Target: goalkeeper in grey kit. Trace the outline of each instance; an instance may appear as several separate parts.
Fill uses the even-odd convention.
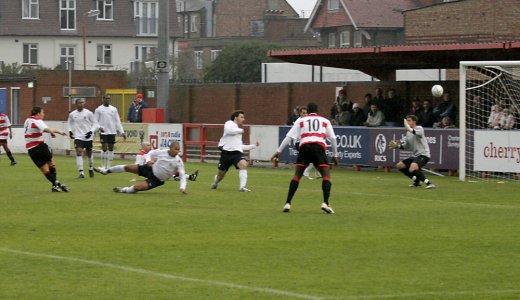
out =
[[[407,132],[403,142],[394,140],[389,142],[389,148],[394,149],[402,149],[412,152],[412,156],[404,160],[397,163],[396,167],[404,174],[414,181],[410,185],[410,187],[419,187],[423,181],[427,189],[431,189],[436,187],[430,180],[425,177],[421,170],[426,165],[430,159],[430,151],[428,143],[425,136],[423,127],[417,125],[417,117],[414,115],[408,115],[404,121],[404,126]]]

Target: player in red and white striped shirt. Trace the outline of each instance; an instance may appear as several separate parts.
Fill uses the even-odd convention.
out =
[[[338,164],[337,157],[337,145],[335,133],[329,120],[317,114],[317,104],[311,102],[307,106],[308,115],[300,118],[296,121],[279,147],[272,157],[271,160],[277,160],[280,154],[287,145],[293,140],[300,140],[299,149],[296,165],[295,174],[290,183],[288,196],[282,212],[289,212],[291,207],[291,202],[294,195],[298,188],[299,183],[305,169],[311,162],[319,170],[322,175],[322,180],[323,202],[320,208],[327,213],[334,213],[328,201],[331,189],[330,174],[330,167],[327,161],[326,148],[327,139],[331,143],[333,154],[332,160],[336,166]]]
[[[0,113],[0,146],[2,146],[7,155],[11,162],[11,166],[16,165],[17,162],[15,160],[7,144],[7,138],[12,139],[12,133],[11,124],[9,119],[7,115]]]
[[[48,145],[44,142],[43,132],[47,132],[54,138],[57,134],[65,136],[66,132],[51,128],[50,128],[43,122],[44,114],[45,116],[44,110],[40,107],[33,107],[30,117],[26,119],[24,125],[26,146],[29,155],[35,164],[52,184],[51,192],[70,192],[69,188],[57,180],[56,167],[54,162],[52,153],[49,149]]]

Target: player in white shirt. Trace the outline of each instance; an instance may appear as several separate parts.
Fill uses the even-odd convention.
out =
[[[7,138],[12,139],[12,133],[11,124],[8,116],[2,113],[0,113],[0,146],[2,146],[7,155],[11,162],[11,166],[13,166],[17,164],[17,163],[13,156],[7,143]]]
[[[84,150],[88,160],[89,177],[94,177],[93,166],[93,154],[92,150],[93,146],[93,134],[97,127],[97,123],[92,112],[84,107],[86,102],[85,98],[77,98],[76,103],[77,109],[73,111],[69,114],[68,121],[69,137],[74,140],[74,145],[76,153],[76,163],[79,173],[79,178],[85,178],[83,163]]]
[[[245,118],[244,111],[236,111],[232,113],[230,120],[229,119],[224,125],[224,131],[218,145],[221,152],[218,168],[218,172],[214,178],[214,182],[211,186],[212,189],[216,189],[219,183],[224,177],[231,166],[234,165],[239,171],[239,180],[240,184],[239,189],[240,192],[250,192],[251,190],[246,186],[247,182],[247,169],[248,163],[243,153],[244,150],[249,150],[254,149],[259,146],[259,141],[252,145],[244,145],[242,141],[242,135],[245,130],[239,127],[244,124]]]
[[[46,178],[52,183],[51,192],[67,192],[71,191],[68,187],[60,183],[57,178],[56,167],[54,162],[52,153],[49,149],[48,145],[44,142],[44,138],[43,133],[45,132],[49,133],[54,138],[58,134],[66,136],[65,132],[56,129],[50,128],[43,122],[44,114],[45,116],[44,110],[40,107],[32,107],[31,117],[27,118],[24,124],[24,133],[26,144],[26,148],[30,157],[35,164],[41,171]]]
[[[101,156],[103,168],[110,168],[114,155],[114,145],[116,142],[116,134],[121,134],[124,140],[126,140],[126,136],[119,116],[118,110],[114,106],[110,105],[110,95],[105,95],[103,98],[103,104],[96,108],[94,113],[96,121],[99,124],[100,140],[102,148]]]
[[[146,180],[129,187],[117,187],[113,189],[114,192],[125,193],[132,193],[149,190],[162,185],[178,171],[180,178],[180,192],[186,194],[187,181],[183,162],[179,154],[180,146],[178,142],[171,142],[169,149],[158,149],[150,151],[147,155],[150,157],[150,161],[143,165],[131,164],[133,165],[118,165],[108,169],[96,168],[94,170],[104,175],[115,173],[130,172],[147,178]]]
[[[295,174],[290,183],[287,199],[282,212],[289,212],[291,208],[291,201],[298,188],[300,180],[306,167],[311,163],[317,166],[322,176],[322,180],[323,202],[320,208],[327,213],[335,213],[330,205],[329,200],[331,188],[330,171],[330,167],[327,161],[326,148],[326,143],[328,139],[332,146],[333,155],[332,159],[334,164],[338,165],[337,154],[337,145],[335,133],[329,120],[317,114],[318,106],[314,103],[309,103],[307,106],[308,115],[298,119],[288,133],[277,150],[272,156],[271,160],[278,160],[280,154],[287,145],[293,140],[300,140],[296,165]]]
[[[135,164],[138,165],[145,165],[149,160],[150,162],[150,158],[148,154],[152,149],[151,143],[147,142],[143,142],[141,146],[141,151],[136,155],[135,160]],[[134,182],[137,180],[138,175],[134,174],[131,180],[129,181]]]

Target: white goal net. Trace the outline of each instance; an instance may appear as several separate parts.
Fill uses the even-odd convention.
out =
[[[464,180],[468,179],[491,180],[513,180],[520,181],[520,121],[519,117],[520,107],[520,61],[493,61],[471,62],[460,62],[460,122],[459,179]]]

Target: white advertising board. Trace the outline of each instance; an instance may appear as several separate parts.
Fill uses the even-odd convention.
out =
[[[476,130],[474,133],[474,170],[479,171],[485,171],[508,172],[520,173],[520,132],[516,131],[512,131]]]

